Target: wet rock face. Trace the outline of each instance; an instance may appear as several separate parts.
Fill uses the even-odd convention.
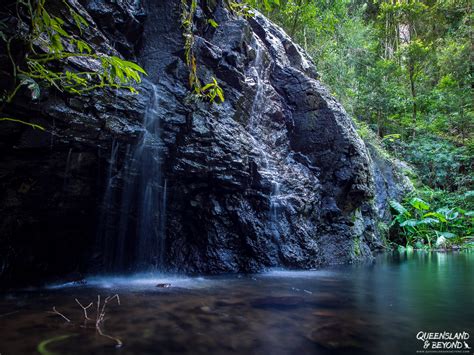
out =
[[[300,268],[310,268],[329,263],[349,262],[372,257],[366,239],[376,239],[375,230],[368,230],[363,222],[371,212],[369,208],[364,215],[360,208],[373,197],[373,184],[367,151],[342,107],[330,96],[318,80],[313,65],[301,49],[292,42],[283,31],[258,14],[248,21],[234,16],[222,7],[217,7],[212,15],[220,25],[217,29],[204,25],[205,19],[198,18],[196,42],[200,77],[207,82],[213,75],[220,81],[226,95],[225,104],[212,106],[204,103],[185,106],[181,131],[176,136],[176,121],[170,125],[166,117],[177,116],[163,110],[164,140],[171,143],[172,151],[166,157],[166,175],[170,187],[167,216],[167,265],[174,269],[199,272],[254,271],[277,266]],[[182,73],[164,71],[157,81],[160,87],[170,87]],[[177,42],[181,36],[180,28],[166,31],[168,39],[173,36]],[[154,9],[147,9],[148,17],[145,23],[145,39],[147,35],[147,22],[158,23],[153,18]],[[172,68],[183,68],[181,57],[175,57]],[[164,89],[164,105],[173,96]],[[146,66],[154,61],[147,57]],[[144,54],[149,42],[145,40]]]
[[[34,269],[39,277],[75,271],[100,271],[106,267],[107,249],[118,243],[120,211],[124,203],[122,189],[127,185],[126,162],[144,130],[142,123],[153,92],[157,101],[161,148],[158,158],[162,179],[167,184],[163,252],[165,269],[178,271],[211,273],[261,270],[268,267],[313,268],[325,264],[371,259],[371,250],[379,244],[376,207],[372,202],[375,190],[371,160],[346,113],[321,84],[311,61],[283,31],[259,14],[248,20],[234,16],[221,4],[196,11],[195,51],[198,62],[198,75],[202,82],[217,78],[225,93],[225,103],[217,105],[197,100],[189,94],[180,21],[180,1],[143,1],[141,8],[107,0],[97,0],[77,6],[97,28],[94,33],[96,47],[104,52],[116,50],[127,58],[135,58],[149,73],[138,95],[109,91],[82,97],[66,97],[52,92],[35,105],[22,104],[20,99],[10,110],[25,118],[35,114],[50,131],[46,134],[11,125],[2,148],[0,183],[2,187],[0,211],[6,217],[1,224],[1,252],[4,256],[0,271],[4,277],[17,277],[20,267]],[[126,216],[130,225],[138,227],[137,208],[131,205]],[[136,236],[131,232],[124,236],[127,250],[133,253]],[[137,261],[130,257],[122,266],[122,270],[131,270]],[[117,197],[104,209],[104,193]],[[207,25],[210,16],[220,24],[217,28]],[[150,223],[161,223],[153,216]],[[26,181],[31,189],[21,188]]]

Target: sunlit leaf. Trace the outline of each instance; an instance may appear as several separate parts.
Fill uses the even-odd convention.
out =
[[[412,199],[411,198],[410,203],[415,209],[420,210],[429,210],[430,206],[430,205],[421,199],[416,197]]]
[[[208,19],[208,22],[212,27],[217,28],[219,25],[216,21],[212,19]]]

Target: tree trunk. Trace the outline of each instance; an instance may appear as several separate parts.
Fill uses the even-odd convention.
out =
[[[299,0],[297,4],[297,11],[296,11],[294,16],[292,28],[290,32],[290,36],[293,40],[296,32],[298,21],[301,14],[301,12],[302,0]]]
[[[413,138],[415,138],[416,134],[417,113],[416,94],[415,82],[414,73],[414,64],[410,62],[409,67],[409,74],[410,88],[412,100],[412,110],[413,130]]]

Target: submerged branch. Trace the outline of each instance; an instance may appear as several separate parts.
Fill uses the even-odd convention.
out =
[[[53,311],[49,311],[46,313],[50,313],[55,314],[60,316],[68,322],[71,322],[71,320],[65,316],[65,315],[58,311],[57,311],[55,306],[53,306]]]

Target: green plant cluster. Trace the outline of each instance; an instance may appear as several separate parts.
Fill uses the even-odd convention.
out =
[[[185,61],[189,69],[189,86],[193,92],[197,97],[207,99],[212,103],[218,98],[220,103],[223,103],[225,99],[223,90],[218,83],[216,78],[213,76],[211,82],[204,85],[202,85],[197,73],[197,62],[194,51],[195,38],[194,31],[194,17],[197,7],[197,0],[190,0],[189,5],[187,0],[181,0],[181,23],[183,30],[183,35],[185,42],[184,48],[185,52]],[[217,29],[218,25],[213,19],[208,19],[209,25]]]
[[[458,145],[446,139],[432,135],[423,135],[407,141],[396,139],[391,140],[385,139],[382,145],[389,150],[395,156],[411,164],[418,171],[418,179],[422,184],[437,189],[442,189],[451,192],[457,192],[462,193],[474,189],[474,175],[472,169],[472,151],[469,147],[462,145]]]
[[[183,30],[183,35],[185,42],[184,48],[185,52],[185,61],[189,69],[189,75],[188,80],[189,86],[195,95],[200,98],[206,99],[212,103],[218,99],[218,102],[223,103],[225,99],[223,90],[215,77],[212,77],[210,82],[203,85],[199,79],[197,72],[197,61],[194,52],[195,37],[194,32],[194,17],[198,4],[198,0],[181,0],[181,23]],[[228,7],[234,15],[241,16],[248,19],[254,15],[251,9],[261,7],[267,11],[271,11],[280,5],[280,0],[251,0],[237,1],[231,0],[226,2]],[[220,25],[213,19],[207,19],[207,23],[215,29]]]
[[[394,212],[394,219],[391,226],[400,229],[401,238],[399,242],[409,248],[427,249],[440,248],[446,248],[452,246],[474,247],[474,211],[467,211],[459,207],[443,207],[437,208],[418,197],[407,198],[402,204],[391,200],[391,206]]]
[[[54,14],[48,10],[46,0],[18,0],[9,7],[5,7],[1,14],[3,19],[0,28],[0,37],[5,43],[5,47],[11,62],[10,74],[12,81],[10,88],[0,94],[0,114],[12,101],[23,86],[29,90],[31,100],[36,100],[40,97],[42,88],[52,87],[59,91],[74,94],[83,94],[98,89],[112,88],[129,90],[134,93],[138,92],[132,85],[141,81],[141,75],[146,75],[145,70],[135,63],[111,55],[95,52],[92,47],[83,37],[83,32],[90,24],[66,0],[62,2],[63,10],[67,11],[69,17],[64,17],[60,13]],[[77,60],[84,59],[95,61],[98,69],[85,71],[81,70]],[[2,117],[1,121],[11,121],[26,124],[34,128],[41,128],[40,126],[11,117]],[[17,26],[13,31],[8,31],[5,21],[15,19]],[[11,53],[14,45],[16,53]]]

